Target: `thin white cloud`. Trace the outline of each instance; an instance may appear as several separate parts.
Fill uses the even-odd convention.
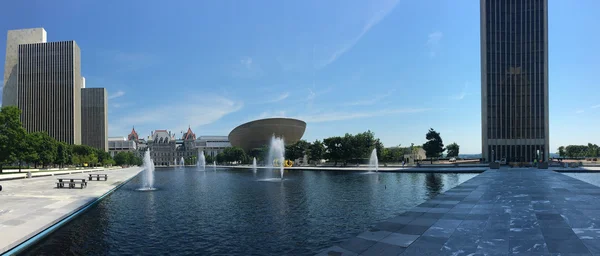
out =
[[[462,92],[458,94],[453,96],[452,98],[456,100],[463,100],[467,94],[465,91],[462,91]]]
[[[424,108],[418,109],[407,108],[405,109],[391,109],[374,111],[360,112],[334,112],[318,113],[310,115],[302,115],[293,117],[298,119],[313,123],[326,122],[347,120],[354,119],[373,117],[386,116],[395,114],[408,113],[416,113],[425,112],[431,109]]]
[[[271,118],[276,117],[286,117],[286,112],[284,111],[278,111],[274,112],[266,111],[267,112],[262,112],[258,117],[257,119]]]
[[[208,97],[205,95],[194,97],[188,97],[181,100],[174,104],[170,104],[156,105],[149,109],[136,109],[136,111],[131,111],[111,122],[109,126],[109,134],[112,136],[121,136],[128,133],[132,126],[139,127],[148,131],[156,129],[168,129],[174,131],[182,129],[189,126],[193,129],[216,122],[226,115],[239,111],[243,107],[243,103],[222,97],[218,96]]]
[[[431,33],[428,35],[428,39],[426,45],[428,46],[429,50],[429,56],[433,58],[434,57],[435,57],[439,48],[440,42],[443,36],[443,33],[439,31],[434,31],[436,32]]]
[[[252,57],[245,56],[247,57],[242,57],[236,67],[234,67],[233,76],[237,77],[248,78],[255,78],[260,76],[264,73],[260,67]]]
[[[384,1],[380,1],[377,3],[381,4],[372,16],[369,17],[358,35],[342,45],[343,46],[333,52],[329,58],[325,62],[320,65],[320,69],[334,62],[338,58],[351,49],[369,30],[383,20],[396,6],[399,0],[386,0]]]
[[[117,102],[118,103],[114,103],[110,104],[110,107],[116,109],[122,108],[132,105],[131,103],[127,103]]]
[[[308,88],[309,93],[308,91],[308,93],[307,100],[310,101],[315,99],[317,95],[316,94],[312,89]]]
[[[108,98],[109,100],[114,99],[121,97],[125,95],[125,92],[121,90],[119,90],[113,94],[111,94]]]
[[[266,101],[261,103],[274,103],[282,101],[286,99],[290,96],[290,94],[289,92],[285,92],[280,95],[272,99]]]
[[[579,113],[583,113],[586,111],[582,109],[579,110],[578,110],[574,113],[581,114]]]
[[[157,57],[153,55],[148,53],[120,52],[109,52],[108,54],[112,56],[114,62],[116,62],[121,72],[122,71],[130,71],[143,69],[151,66],[158,63]]]
[[[591,107],[592,109],[599,108],[600,108],[600,103],[599,105],[595,105]]]
[[[252,67],[252,63],[253,61],[251,57],[245,57],[240,60],[240,63],[247,69],[251,69]]]
[[[371,97],[368,99],[351,102],[345,103],[342,105],[347,106],[364,106],[373,105],[378,103],[382,100],[392,95],[392,93],[396,90],[390,90],[388,93],[384,94],[374,95],[376,96]]]
[[[308,94],[304,101],[300,100],[299,102],[305,102],[308,108],[311,109],[314,102],[316,98],[317,98],[320,96],[330,92],[333,89],[330,87],[319,91],[317,91],[311,88],[307,88],[308,92]]]
[[[466,96],[470,94],[468,91],[469,83],[465,83],[465,84],[462,89],[459,93],[452,96],[449,98],[456,100],[463,100]]]

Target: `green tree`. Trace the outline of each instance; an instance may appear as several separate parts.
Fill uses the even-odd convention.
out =
[[[584,145],[569,145],[565,148],[565,152],[566,156],[570,158],[585,157],[588,150],[588,147]]]
[[[143,159],[140,157],[136,155],[134,155],[133,158],[132,163],[133,165],[142,166],[143,164]]]
[[[94,148],[94,152],[97,157],[97,163],[98,163],[104,166],[112,165],[114,161],[109,153],[101,149]],[[132,154],[134,153],[132,152],[131,152]]]
[[[314,141],[309,147],[309,156],[312,161],[319,161],[323,158],[325,150],[325,148],[322,142],[318,140]]]
[[[225,160],[225,156],[223,152],[222,152],[218,154],[217,154],[216,158],[216,162],[219,163],[223,163],[227,160]]]
[[[135,165],[139,166],[143,165],[143,159],[133,152],[129,151],[130,152],[126,152],[127,156],[127,164],[130,165]]]
[[[251,149],[248,155],[251,157],[256,158],[258,162],[259,161],[263,159],[264,159],[265,152],[264,147],[260,147],[262,148],[255,148]]]
[[[377,140],[376,138],[374,147],[376,151],[376,153],[378,160],[380,159],[385,160],[381,162],[384,162],[390,159],[386,159],[385,155],[386,151],[384,146],[382,142],[378,139]],[[369,159],[370,157],[370,151],[369,153]]]
[[[36,139],[36,137],[31,134],[26,134],[24,139],[20,144],[20,150],[22,151],[20,154],[21,160],[28,164],[29,167],[31,165],[29,164],[34,164],[36,169],[37,168],[37,164],[39,161],[39,157],[36,149],[39,145],[39,143]]]
[[[99,159],[96,153],[92,151],[89,155],[85,156],[86,161],[89,165],[90,166],[96,166],[96,165],[99,161]]]
[[[130,155],[126,153],[128,152],[119,152],[114,156],[114,160],[116,164],[121,166],[126,165],[130,163],[129,156]]]
[[[285,149],[285,158],[293,161],[297,159],[302,158],[307,152],[310,145],[310,143],[309,143],[304,140],[301,140],[291,145],[287,145]]]
[[[74,164],[77,165],[82,165],[86,163],[90,166],[94,166],[96,164],[100,161],[104,159],[103,156],[99,156],[99,154],[101,154],[98,149],[85,145],[73,145],[72,148],[72,153],[73,157],[77,156],[77,158],[73,160]],[[106,152],[102,151],[103,153],[102,154]],[[109,159],[110,155],[108,155]]]
[[[343,138],[338,136],[334,137],[332,137],[324,139],[323,143],[326,149],[324,154],[325,158],[329,160],[330,161],[334,161],[335,165],[337,165],[338,161],[341,161],[343,156],[343,150],[342,146]]]
[[[23,155],[19,155],[26,132],[25,132],[20,121],[20,117],[21,111],[16,107],[10,106],[0,108],[0,173],[2,173],[3,165],[12,163],[19,158],[23,158]]]
[[[223,161],[226,162],[232,163],[233,162],[243,162],[247,159],[246,155],[244,151],[241,147],[229,147],[225,149],[223,153],[224,157]]]
[[[205,158],[205,160],[207,164],[208,166],[208,164],[213,162],[214,161],[215,161],[214,157],[210,155],[206,155]]]
[[[404,156],[406,149],[399,146],[395,147],[384,148],[384,152],[382,156],[382,162],[401,162]]]
[[[380,140],[375,138],[373,131],[368,130],[368,131],[354,135],[353,142],[352,140],[351,146],[355,147],[355,150],[352,156],[354,158],[362,159],[363,158],[370,158],[371,151],[375,148],[378,152],[378,158],[382,157],[383,149],[383,144]]]
[[[558,149],[558,153],[560,157],[565,157],[566,155],[565,151],[565,147],[564,146],[560,146]]]
[[[72,157],[72,161],[73,165],[78,166],[82,164],[82,161],[80,156],[78,155],[73,155]]]
[[[35,132],[30,134],[35,142],[35,149],[39,157],[39,161],[42,165],[43,169],[44,168],[55,161],[57,152],[57,141],[53,138],[49,136],[46,132]]]
[[[357,138],[351,134],[347,133],[346,133],[344,137],[342,137],[341,146],[341,159],[339,159],[344,161],[344,165],[346,165],[350,160],[355,159],[360,157],[361,150],[360,146],[357,142]]]
[[[63,169],[64,165],[69,163],[70,162],[71,154],[71,147],[67,144],[64,142],[57,142],[56,144],[57,148],[57,152],[55,162],[57,164]]]
[[[432,159],[433,162],[433,158],[439,158],[441,155],[445,150],[443,142],[440,133],[436,132],[433,128],[430,128],[426,135],[427,142],[423,144],[423,149],[425,150],[426,154],[427,157]]]
[[[456,142],[450,144],[446,147],[447,151],[447,157],[458,157],[459,153],[459,146]]]
[[[588,143],[586,155],[588,157],[599,157],[600,155],[600,149],[598,145],[590,143]]]

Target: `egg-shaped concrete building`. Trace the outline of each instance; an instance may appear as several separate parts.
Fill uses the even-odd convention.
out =
[[[230,142],[232,146],[237,146],[242,148],[247,152],[254,148],[258,148],[264,145],[269,145],[273,135],[284,138],[284,143],[287,145],[295,143],[301,139],[306,129],[306,123],[300,120],[289,118],[268,118],[253,121],[243,124],[233,129],[228,136]]]

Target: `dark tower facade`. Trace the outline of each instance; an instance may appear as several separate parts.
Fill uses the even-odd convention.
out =
[[[482,145],[482,157],[487,161],[494,161],[504,158],[508,161],[525,161],[530,162],[535,159],[547,161],[549,156],[548,61],[548,7],[547,0],[480,0],[481,58]]]
[[[82,115],[81,119],[82,129],[81,133],[82,135],[82,144],[108,151],[108,137],[107,98],[107,93],[105,88],[81,88],[81,99],[82,97],[81,109]]]
[[[18,45],[18,106],[21,111],[21,120],[24,128],[29,132],[45,131],[54,139],[71,144],[81,144],[81,90],[82,84],[80,56],[80,50],[75,41],[56,42],[27,44]]]

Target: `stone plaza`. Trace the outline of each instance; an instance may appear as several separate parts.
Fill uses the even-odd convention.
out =
[[[56,172],[56,176],[50,176],[24,179],[4,180],[0,181],[3,189],[0,193],[0,236],[0,254],[3,254],[22,243],[34,237],[41,232],[51,227],[87,206],[95,202],[100,198],[138,174],[142,169],[138,167],[106,171],[95,171],[91,173],[105,173],[109,175],[107,181],[89,181],[86,189],[56,189],[57,178],[84,178],[88,177],[88,171],[81,170],[77,172]],[[1,178],[13,174],[2,174]]]
[[[365,232],[322,251],[317,255],[515,255],[600,255],[600,206],[596,203],[600,197],[600,188],[580,180],[549,170],[505,168],[497,170],[489,170],[393,218],[375,225]]]

